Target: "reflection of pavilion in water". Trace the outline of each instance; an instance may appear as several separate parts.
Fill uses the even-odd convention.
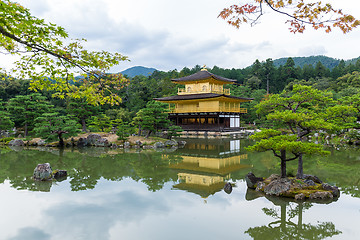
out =
[[[185,148],[179,151],[183,160],[179,163],[170,165],[170,168],[178,170],[178,177],[179,183],[173,186],[173,188],[195,193],[205,198],[222,190],[225,184],[225,181],[231,179],[231,173],[238,170],[250,167],[249,165],[240,164],[242,159],[247,159],[247,154],[240,154],[240,140],[232,140],[222,141],[220,145],[218,140],[213,141],[209,140],[200,140],[196,139],[187,143]]]

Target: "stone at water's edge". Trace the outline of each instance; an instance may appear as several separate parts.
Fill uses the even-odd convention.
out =
[[[259,178],[255,176],[251,171],[250,173],[248,173],[245,177],[245,178],[248,188],[255,189],[258,182],[264,181],[263,180],[263,178]]]
[[[339,191],[338,187],[334,186],[332,186],[326,183],[322,183],[322,187],[324,190],[331,191],[334,197],[334,198],[338,198],[340,195],[340,189]]]
[[[168,140],[164,142],[164,144],[167,148],[168,147],[178,146],[178,143],[176,141],[172,140]]]
[[[58,179],[63,178],[67,176],[67,171],[65,170],[55,170],[54,172],[53,170],[53,175],[55,179]]]
[[[108,147],[109,145],[109,141],[105,138],[99,138],[101,139],[97,139],[94,144],[96,147]]]
[[[97,142],[96,141],[102,138],[99,134],[96,134],[92,133],[94,134],[89,134],[86,139],[88,144],[93,145]]]
[[[186,141],[178,141],[178,146],[179,148],[183,148],[186,144]]]
[[[13,146],[23,146],[26,144],[22,141],[24,140],[18,139],[14,139],[10,141],[8,145]]]
[[[36,180],[44,181],[52,179],[52,172],[53,172],[51,167],[49,163],[45,163],[43,164],[38,164],[34,170],[33,177]]]
[[[273,196],[288,197],[293,198],[300,201],[307,199],[314,200],[328,200],[337,199],[340,195],[340,191],[336,186],[332,186],[326,183],[322,183],[320,179],[315,176],[305,175],[303,179],[291,178],[281,178],[279,175],[273,174],[265,180],[259,180],[263,178],[258,178],[252,173],[248,173],[245,177],[248,187],[248,188],[253,189],[256,187],[256,191],[265,193],[266,195]]]
[[[232,191],[232,187],[231,183],[227,182],[229,183],[226,183],[224,187],[224,191],[228,194],[230,194]]]
[[[279,196],[290,190],[291,182],[289,179],[285,178],[280,178],[282,179],[277,179],[273,181],[271,181],[266,187],[265,185],[264,192],[267,194],[272,195]]]

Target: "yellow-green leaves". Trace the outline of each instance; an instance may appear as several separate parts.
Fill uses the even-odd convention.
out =
[[[82,43],[85,40],[75,40],[69,41],[67,33],[63,28],[51,23],[46,23],[45,20],[32,16],[29,10],[16,3],[9,0],[0,0],[0,44],[0,48],[11,54],[17,54],[21,56],[21,59],[15,63],[16,67],[13,72],[14,76],[20,78],[31,79],[30,89],[35,90],[43,90],[56,91],[55,96],[61,98],[80,98],[85,97],[91,104],[117,104],[121,102],[121,98],[115,92],[125,86],[127,81],[120,73],[115,76],[110,76],[106,73],[113,66],[118,64],[122,61],[128,60],[128,58],[118,53],[111,53],[104,51],[89,51],[83,48]],[[85,76],[82,78],[75,78],[81,75]]]

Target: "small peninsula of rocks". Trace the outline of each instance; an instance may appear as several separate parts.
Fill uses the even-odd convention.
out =
[[[293,177],[281,178],[280,175],[273,174],[269,177],[265,179],[264,178],[256,177],[253,173],[249,172],[245,178],[248,188],[253,189],[256,191],[266,194],[267,196],[271,196],[286,197],[301,201],[304,200],[329,200],[336,199],[340,196],[340,192],[338,187],[329,185],[328,183],[323,183],[318,177],[310,175],[304,175],[304,179],[300,179]]]

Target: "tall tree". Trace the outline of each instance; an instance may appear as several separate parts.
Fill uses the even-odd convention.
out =
[[[9,130],[14,127],[14,122],[11,120],[10,115],[6,110],[2,101],[0,101],[0,131],[3,130]]]
[[[315,131],[321,130],[335,131],[350,127],[354,123],[355,119],[356,109],[350,106],[341,105],[333,100],[331,94],[320,90],[314,89],[310,86],[294,85],[292,91],[272,95],[267,99],[261,102],[257,106],[257,114],[266,115],[267,119],[274,122],[274,127],[280,129],[287,128],[287,131],[271,130],[267,130],[263,133],[255,134],[254,138],[261,140],[253,147],[249,148],[253,150],[258,151],[272,150],[276,156],[280,158],[282,162],[286,163],[286,161],[298,159],[298,167],[297,178],[303,178],[303,162],[302,155],[312,153],[323,153],[319,145],[304,142],[304,137]],[[290,158],[286,158],[286,152],[291,152],[294,156]]]
[[[32,15],[29,10],[17,3],[9,0],[0,0],[0,49],[6,53],[21,56],[20,60],[16,62],[15,76],[22,79],[31,79],[29,87],[33,90],[56,90],[55,96],[60,98],[71,97],[75,98],[86,97],[88,101],[94,104],[101,104],[108,103],[113,104],[121,102],[121,98],[114,93],[113,90],[122,87],[125,80],[121,74],[115,74],[109,77],[106,73],[112,66],[119,64],[119,62],[127,60],[128,58],[118,53],[111,53],[104,51],[89,51],[83,48],[80,40],[70,40],[68,34],[65,29],[52,23],[47,23],[43,20]],[[74,77],[80,74],[84,77],[78,78]]]
[[[231,25],[237,28],[239,28],[242,23],[250,23],[252,25],[256,24],[265,12],[264,8],[269,8],[277,13],[285,15],[288,19],[286,23],[290,24],[290,31],[294,33],[303,33],[307,25],[312,26],[315,30],[319,29],[323,29],[328,33],[334,28],[340,28],[345,34],[360,25],[360,21],[356,19],[351,15],[343,13],[342,9],[334,9],[330,3],[324,3],[320,1],[310,2],[306,2],[303,0],[251,0],[250,2],[243,5],[232,5],[229,7],[224,9],[218,16],[225,20]]]
[[[31,130],[34,126],[34,122],[35,118],[39,117],[43,113],[49,111],[49,109],[53,107],[46,99],[47,98],[38,93],[32,93],[28,95],[19,95],[13,98],[8,101],[7,108],[11,115],[15,123],[23,126],[24,128],[24,135],[28,137],[29,127]]]
[[[59,142],[59,146],[62,147],[64,146],[64,139],[69,137],[74,136],[80,131],[79,129],[80,127],[76,120],[72,119],[68,116],[63,116],[56,112],[51,112],[43,114],[35,120],[36,122],[34,130],[37,136],[41,137],[49,141],[53,141],[58,138]]]
[[[82,131],[85,132],[87,131],[86,121],[91,117],[95,115],[100,111],[100,107],[99,106],[95,106],[87,102],[86,99],[82,98],[83,99],[76,99],[78,100],[70,99],[67,105],[67,113],[68,113],[77,117],[82,126]]]
[[[270,92],[270,84],[273,84],[275,79],[275,70],[276,70],[273,62],[271,58],[267,59],[266,60],[262,65],[262,69],[261,74],[266,82],[266,91],[268,95]],[[274,87],[271,88],[274,90]]]
[[[142,130],[147,130],[146,138],[147,137],[149,137],[152,132],[156,132],[161,129],[167,128],[169,126],[170,122],[167,115],[168,110],[167,108],[167,104],[162,103],[153,101],[147,103],[146,108],[141,109],[138,113],[137,111],[136,117],[133,120],[133,125],[137,125],[139,128],[139,136]]]

